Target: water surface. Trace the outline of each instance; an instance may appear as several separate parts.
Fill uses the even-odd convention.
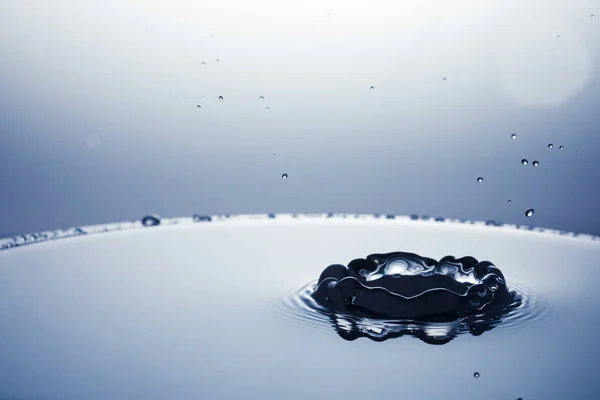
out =
[[[600,242],[592,238],[503,227],[393,218],[280,217],[274,218],[224,218],[210,222],[199,218],[163,221],[159,226],[141,227],[139,223],[126,225],[133,228],[98,234],[77,234],[73,237],[0,251],[0,398],[89,399],[307,398],[506,399],[592,399],[600,388],[596,375],[600,362],[600,352],[594,336],[600,316],[597,277]],[[532,311],[515,323],[503,324],[479,336],[462,335],[441,346],[433,346],[408,335],[379,342],[362,337],[352,341],[343,340],[332,327],[293,305],[299,288],[315,280],[326,266],[371,254],[405,250],[438,259],[450,254],[492,261],[505,275],[508,285],[526,294]],[[87,227],[82,232],[110,230]]]

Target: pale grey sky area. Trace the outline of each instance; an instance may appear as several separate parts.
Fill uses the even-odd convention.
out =
[[[600,18],[599,1],[394,1],[189,1],[2,1],[0,5],[0,165],[3,177],[0,201],[0,237],[51,229],[135,219],[149,213],[171,216],[224,213],[317,212],[416,214],[532,225],[588,233],[600,233],[598,176],[600,172],[600,84],[599,80]],[[532,207],[536,213],[528,219],[524,212]]]

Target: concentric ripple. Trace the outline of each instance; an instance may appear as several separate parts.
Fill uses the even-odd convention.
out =
[[[295,323],[307,325],[317,329],[323,329],[328,330],[332,328],[344,339],[350,341],[362,337],[381,342],[389,339],[407,336],[418,338],[428,344],[445,344],[462,334],[468,333],[477,336],[496,328],[507,330],[517,329],[525,324],[532,324],[547,317],[549,310],[538,297],[534,289],[520,282],[508,280],[507,284],[515,301],[509,306],[501,317],[491,320],[475,315],[444,322],[427,322],[409,319],[382,319],[359,316],[347,313],[333,313],[318,303],[312,296],[318,284],[318,280],[312,280],[290,294],[281,298],[274,308],[287,319]]]

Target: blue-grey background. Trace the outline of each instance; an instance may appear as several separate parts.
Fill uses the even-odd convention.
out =
[[[0,237],[43,230],[135,219],[150,212],[173,217],[201,213],[326,212],[419,214],[533,225],[589,233],[600,233],[599,153],[600,83],[598,79],[600,47],[600,2],[596,0],[461,1],[311,0],[281,2],[276,0],[164,1],[0,0]],[[523,215],[528,208],[536,209],[532,218]]]

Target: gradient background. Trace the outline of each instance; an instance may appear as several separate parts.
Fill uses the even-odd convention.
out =
[[[149,212],[169,216],[230,213],[311,212],[421,214],[541,226],[587,233],[600,233],[598,176],[600,172],[599,108],[600,0],[405,1],[277,0],[167,1],[0,0],[0,237],[36,231],[136,219]],[[527,208],[535,208],[534,217],[524,217]],[[531,162],[526,168],[519,162],[523,157]]]

